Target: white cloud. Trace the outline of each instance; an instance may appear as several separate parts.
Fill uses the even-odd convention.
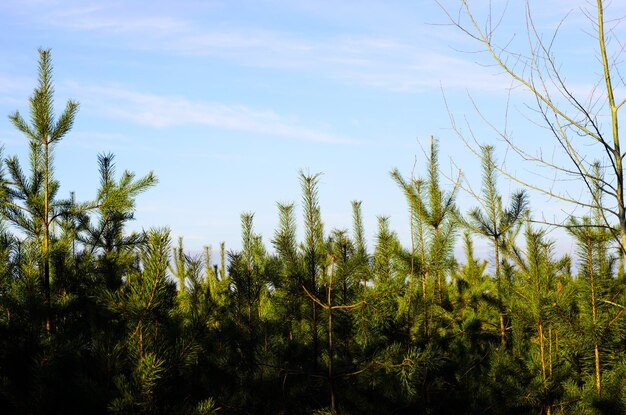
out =
[[[232,60],[248,66],[296,70],[350,84],[363,85],[393,91],[413,91],[432,88],[439,88],[441,83],[448,87],[459,88],[476,88],[493,91],[505,88],[508,84],[499,80],[472,61],[453,56],[453,52],[445,46],[438,50],[428,43],[429,39],[421,39],[413,43],[375,36],[338,36],[321,39],[301,39],[286,33],[247,30],[241,31],[202,33],[170,38],[161,46],[175,53],[187,55],[209,56]]]
[[[183,31],[188,23],[179,19],[167,16],[126,16],[122,10],[120,14],[115,13],[101,5],[89,5],[70,8],[66,8],[53,12],[51,24],[57,26],[72,30],[97,31],[103,31],[111,33],[138,32],[148,32],[152,35],[162,35],[171,34]]]
[[[196,101],[178,97],[163,96],[132,91],[119,87],[86,86],[69,83],[84,107],[88,106],[113,117],[125,119],[144,125],[159,128],[190,124],[205,125],[227,129],[244,131],[278,137],[308,141],[341,144],[355,143],[355,140],[301,125],[298,121],[269,110],[251,108],[244,105],[232,105],[214,102]]]
[[[106,3],[72,3],[62,8],[50,6],[37,23],[71,31],[80,31],[106,37],[108,43],[112,37],[118,37],[116,43],[132,49],[152,50],[177,55],[218,58],[251,67],[259,67],[301,72],[347,84],[394,91],[413,91],[440,87],[440,82],[451,88],[480,88],[486,90],[500,89],[504,86],[471,61],[455,53],[442,43],[441,32],[434,27],[405,34],[393,35],[372,29],[371,35],[346,29],[342,33],[306,35],[289,30],[267,30],[249,26],[237,27],[230,24],[202,21],[184,6],[169,13],[167,7],[155,7],[149,10],[136,9],[124,2]]]
[[[427,27],[421,24],[421,16],[414,16],[418,29],[407,29],[407,23],[411,18],[400,15],[403,7],[390,7],[383,2],[368,2],[366,7],[360,2],[347,2],[337,6],[330,3],[304,2],[298,5],[283,5],[279,10],[289,9],[288,13],[313,13],[318,22],[339,19],[344,23],[342,31],[307,34],[288,29],[280,30],[266,30],[257,25],[238,27],[232,21],[212,20],[212,14],[197,13],[198,4],[186,2],[177,7],[157,2],[149,8],[122,1],[104,3],[70,2],[63,7],[46,6],[37,23],[71,31],[89,32],[106,38],[117,37],[117,43],[129,48],[153,50],[166,54],[216,58],[235,62],[242,65],[300,72],[342,83],[393,91],[417,91],[440,88],[477,89],[488,91],[501,91],[510,85],[505,77],[496,77],[492,71],[476,64],[475,60],[485,61],[481,55],[461,54],[452,50],[449,44],[472,48],[477,46],[453,28],[434,25]],[[577,9],[587,5],[586,0],[569,1],[558,0],[549,6],[534,2],[532,6],[542,22],[552,28],[568,10],[575,10],[567,22],[576,22],[578,27],[588,28],[587,24],[578,25],[582,13]],[[522,18],[523,7],[515,4],[509,7],[506,22],[518,25],[500,27],[503,32],[524,30]],[[386,28],[371,17],[371,13],[383,15],[384,22],[399,22],[401,29]],[[368,32],[350,25],[350,16],[373,28]],[[426,14],[441,23],[448,23],[443,13]],[[478,3],[473,6],[483,18],[487,12],[485,5]],[[608,9],[613,13],[622,12],[621,8],[612,4]],[[280,7],[270,1],[266,7]],[[459,6],[455,3],[450,10],[456,10]]]

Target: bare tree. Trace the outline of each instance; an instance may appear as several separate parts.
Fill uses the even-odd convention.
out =
[[[536,24],[528,0],[525,5],[525,18],[527,46],[524,51],[514,50],[513,41],[496,37],[502,21],[490,7],[482,20],[476,13],[477,7],[471,6],[467,0],[459,0],[458,11],[439,3],[447,15],[451,23],[476,42],[493,63],[512,83],[511,93],[521,89],[530,94],[531,102],[526,103],[531,111],[536,111],[540,118],[540,126],[547,129],[560,153],[558,157],[548,157],[544,148],[530,150],[521,140],[513,138],[507,129],[498,127],[482,113],[479,107],[475,105],[479,115],[512,152],[524,160],[535,164],[539,170],[548,170],[554,181],[552,185],[536,184],[500,167],[502,174],[538,192],[587,210],[599,205],[598,195],[593,191],[596,182],[601,184],[601,194],[606,202],[601,209],[602,222],[598,225],[611,231],[621,250],[622,263],[626,257],[626,203],[624,199],[624,177],[618,112],[626,101],[615,96],[625,84],[620,72],[619,58],[625,46],[615,34],[614,29],[619,20],[608,20],[605,16],[606,2],[599,0],[589,2],[589,9],[580,9],[590,22],[596,42],[596,48],[585,56],[592,58],[580,63],[585,66],[596,65],[597,76],[592,87],[583,92],[567,81],[564,70],[556,56],[556,41],[564,18],[548,38],[543,35]],[[477,155],[481,156],[478,142],[470,125],[462,129],[451,114],[452,128]],[[573,179],[580,182],[589,200],[570,194],[571,186],[559,185],[558,181]],[[594,163],[599,161],[602,168],[599,175],[593,168]],[[594,53],[598,60],[592,59]]]

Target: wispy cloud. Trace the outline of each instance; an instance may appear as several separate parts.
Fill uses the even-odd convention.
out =
[[[209,21],[202,21],[193,12],[182,7],[171,13],[164,7],[155,7],[150,10],[136,10],[124,2],[106,3],[71,3],[63,8],[49,7],[39,23],[70,31],[82,31],[100,36],[117,37],[125,47],[156,51],[172,55],[217,58],[250,67],[259,67],[298,72],[342,83],[394,91],[414,91],[439,88],[441,82],[449,88],[479,88],[485,90],[499,90],[504,86],[469,59],[453,53],[443,41],[435,28],[412,32],[409,38],[396,36],[373,29],[371,33],[346,29],[340,32],[308,34],[296,32],[291,29],[276,29],[270,30],[248,25],[237,27],[236,23],[214,22],[210,16],[203,16]],[[361,7],[355,3],[350,7]]]
[[[369,32],[344,24],[344,30],[312,34],[288,28],[267,30],[261,27],[262,22],[237,26],[236,21],[223,21],[208,13],[197,13],[197,7],[204,11],[212,6],[184,3],[175,9],[157,1],[149,10],[121,1],[102,3],[70,1],[62,7],[47,3],[55,0],[41,1],[37,7],[43,9],[39,23],[70,31],[88,32],[97,36],[117,37],[125,47],[156,51],[170,55],[217,58],[250,67],[259,67],[298,72],[346,84],[393,91],[416,91],[437,89],[442,85],[447,88],[478,89],[485,91],[501,91],[509,86],[507,81],[474,62],[483,58],[479,55],[457,53],[448,46],[469,40],[450,27],[420,25],[421,29],[395,31],[377,26],[371,15],[372,8],[389,22],[399,21],[405,29],[409,18],[397,15],[400,8],[386,7],[384,2],[371,2],[365,7],[359,2],[343,2],[337,12],[344,21],[354,15],[362,17],[367,8],[367,24],[373,26]],[[575,10],[566,22],[579,22],[580,18],[588,19],[580,11],[581,7],[588,6],[586,0],[556,0],[554,5],[534,5],[539,23],[546,23],[551,29],[568,10]],[[305,1],[296,6],[280,6],[269,1],[268,6],[297,13],[313,13],[318,21],[328,20],[337,8],[330,2],[315,2]],[[522,25],[520,18],[524,11],[522,6],[514,4],[507,13],[507,19]],[[483,17],[489,13],[486,5],[476,4],[477,14]],[[626,10],[623,6],[612,4],[608,9],[614,14]],[[439,23],[446,23],[446,18],[442,11]],[[458,5],[450,7],[456,11]]]
[[[504,85],[472,61],[453,56],[451,49],[434,50],[426,38],[413,44],[386,37],[368,36],[337,36],[320,39],[304,39],[295,37],[288,33],[245,30],[190,34],[168,39],[162,46],[174,53],[187,55],[210,56],[233,60],[248,66],[298,70],[346,83],[397,91],[413,91],[422,89],[439,88],[441,83],[454,88],[480,88],[484,90],[501,90]]]
[[[298,121],[269,110],[257,109],[242,105],[232,105],[213,102],[195,101],[178,97],[164,96],[133,91],[120,87],[85,86],[71,83],[67,85],[76,91],[77,97],[83,104],[109,116],[128,120],[156,128],[161,128],[182,125],[204,125],[233,130],[243,131],[277,137],[316,142],[342,144],[356,143],[355,140],[302,125]]]
[[[88,5],[86,6],[81,6],[66,8],[53,12],[52,25],[72,30],[99,31],[105,31],[109,33],[148,32],[152,35],[164,35],[182,32],[188,24],[186,21],[168,16],[124,16],[124,12],[118,15],[108,8],[102,5]]]

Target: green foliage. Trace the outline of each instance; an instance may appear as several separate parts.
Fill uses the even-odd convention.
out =
[[[601,414],[625,413],[626,369],[626,278],[616,268],[615,229],[604,225],[601,195],[597,186],[589,216],[566,222],[577,249],[577,258],[559,257],[545,230],[530,225],[526,193],[514,193],[506,209],[498,192],[493,148],[484,146],[482,191],[476,208],[463,217],[455,206],[456,186],[445,191],[439,177],[437,141],[432,140],[424,179],[404,178],[396,169],[391,174],[408,201],[411,247],[403,247],[387,216],[379,217],[372,250],[368,252],[360,201],[351,202],[352,229],[337,228],[325,233],[318,194],[319,176],[300,173],[302,218],[297,217],[294,203],[278,203],[278,224],[268,249],[254,228],[254,213],[241,214],[241,249],[227,251],[223,241],[215,255],[209,245],[200,252],[186,252],[182,236],[174,248],[167,227],[129,234],[126,226],[134,217],[137,196],[157,183],[152,172],[140,178],[127,171],[117,177],[113,154],[99,155],[100,183],[95,201],[84,203],[58,197],[59,184],[53,177],[52,149],[71,129],[76,107],[71,101],[63,114],[54,122],[49,52],[40,51],[40,80],[32,99],[30,124],[17,113],[10,119],[30,140],[30,170],[25,174],[17,158],[8,158],[0,172],[0,413],[287,414],[446,413],[493,414],[562,413]],[[481,259],[473,245],[478,236],[493,244],[494,258]],[[464,259],[454,258],[455,239],[463,228]],[[303,225],[300,241],[296,225],[301,218]]]

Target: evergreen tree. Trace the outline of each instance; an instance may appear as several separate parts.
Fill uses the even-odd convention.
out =
[[[396,169],[391,172],[392,177],[405,193],[411,215],[412,240],[419,242],[417,250],[413,247],[410,255],[411,271],[411,277],[417,268],[421,277],[421,291],[423,314],[423,332],[427,337],[430,332],[431,308],[430,303],[435,301],[440,308],[444,305],[445,289],[445,276],[452,263],[452,252],[457,224],[456,215],[456,208],[454,202],[457,188],[456,186],[448,193],[441,188],[439,181],[438,142],[431,136],[431,142],[426,181],[421,179],[408,181],[401,176],[400,172]],[[414,289],[410,289],[408,295],[412,297]],[[415,263],[415,255],[417,251],[417,267]]]
[[[305,238],[300,247],[304,257],[305,278],[303,286],[311,293],[316,296],[319,294],[319,277],[324,268],[323,264],[326,258],[325,254],[323,224],[321,218],[318,194],[318,183],[320,174],[310,175],[300,172],[300,180],[302,192],[302,198],[304,218],[304,231]],[[311,299],[311,318],[310,322],[312,341],[312,366],[313,372],[317,372],[319,355],[318,310],[318,306],[316,302]]]
[[[481,207],[477,207],[471,210],[465,223],[470,230],[492,240],[494,252],[495,278],[497,285],[498,299],[502,308],[502,292],[501,255],[502,247],[512,242],[511,238],[507,239],[507,233],[515,232],[527,210],[528,200],[524,191],[517,192],[511,195],[510,208],[504,209],[502,205],[502,199],[497,188],[497,175],[496,166],[493,154],[494,149],[490,146],[483,146],[483,169],[481,195],[477,197]],[[500,330],[502,347],[506,347],[506,330],[503,309],[500,313]]]
[[[98,155],[98,162],[100,177],[100,184],[97,197],[97,208],[91,211],[97,219],[93,224],[90,217],[83,217],[79,231],[78,238],[85,246],[89,255],[95,255],[98,262],[98,268],[107,289],[115,290],[121,286],[123,278],[134,262],[132,249],[143,241],[143,234],[135,232],[125,235],[125,226],[134,219],[134,209],[137,196],[156,185],[158,180],[152,172],[140,178],[135,178],[135,173],[125,170],[119,179],[115,178],[116,173],[115,158],[112,153]]]
[[[3,204],[4,216],[26,233],[27,237],[32,238],[41,246],[41,271],[43,287],[47,310],[46,321],[46,331],[51,332],[51,308],[50,253],[53,236],[51,232],[53,223],[62,215],[73,207],[71,201],[56,199],[59,184],[54,177],[54,148],[67,134],[71,129],[79,106],[77,102],[69,100],[59,118],[55,120],[54,111],[54,88],[52,80],[52,66],[50,50],[39,49],[38,85],[29,101],[31,118],[30,125],[17,111],[9,117],[13,125],[29,139],[30,157],[30,178],[25,175],[17,158],[13,157],[6,160],[12,184],[7,190],[8,200]]]

